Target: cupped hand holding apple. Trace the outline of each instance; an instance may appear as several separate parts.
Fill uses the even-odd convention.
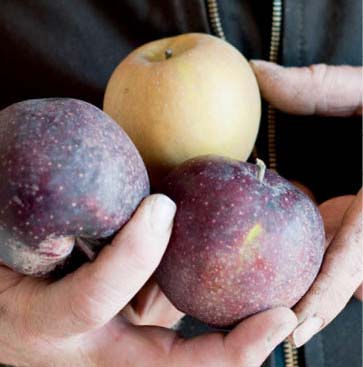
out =
[[[323,255],[325,238],[322,220],[317,207],[306,195],[276,173],[266,169],[260,160],[257,165],[217,156],[208,155],[186,161],[167,176],[163,184],[163,191],[176,202],[178,209],[171,238],[165,254],[156,272],[156,277],[162,289],[177,308],[210,325],[224,328],[232,326],[244,318],[262,311],[279,306],[292,307],[305,294],[319,271]]]
[[[0,363],[38,367],[54,365],[55,360],[58,366],[89,367],[107,366],[116,367],[125,365],[159,367],[202,366],[259,366],[269,354],[296,326],[296,317],[289,309],[279,308],[251,317],[237,326],[228,335],[214,333],[187,340],[178,337],[174,331],[160,327],[135,325],[153,324],[163,326],[170,326],[171,321],[178,319],[179,313],[169,308],[167,319],[152,318],[154,301],[146,298],[144,303],[150,305],[130,323],[127,317],[136,311],[123,313],[122,309],[132,307],[131,300],[150,277],[161,259],[169,239],[176,204],[163,195],[154,195],[145,199],[129,222],[118,234],[110,245],[105,247],[93,262],[84,265],[64,278],[56,281],[46,280],[22,275],[0,265]]]
[[[29,278],[0,265],[0,362],[46,367],[53,359],[66,366],[119,366],[122,361],[139,365],[169,366],[218,364],[229,365],[259,365],[267,356],[296,326],[296,318],[289,309],[279,308],[258,314],[242,322],[227,335],[216,333],[186,341],[178,338],[174,332],[160,328],[135,326],[149,324],[168,326],[181,315],[167,300],[152,280],[139,292],[159,264],[169,239],[175,205],[163,196],[153,196],[144,200],[132,219],[94,261],[57,281]],[[187,159],[204,153],[225,155],[242,160],[247,158],[254,144],[259,124],[260,104],[256,81],[246,61],[235,49],[215,37],[194,34],[158,41],[144,46],[134,52],[117,68],[108,85],[104,107],[126,131],[138,146],[156,185],[167,171]],[[77,137],[68,136],[68,129],[61,130],[77,153],[64,153],[51,129],[45,131],[54,142],[44,148],[39,131],[43,130],[41,119],[34,119],[32,134],[39,144],[35,152],[37,170],[33,176],[33,162],[27,162],[31,170],[14,178],[13,152],[27,152],[28,140],[13,143],[8,150],[0,150],[6,159],[3,168],[7,179],[1,199],[10,205],[3,207],[3,224],[0,234],[5,240],[0,257],[15,268],[29,274],[47,272],[73,248],[74,237],[103,237],[114,232],[126,221],[148,189],[143,167],[131,146],[132,155],[138,163],[139,193],[123,218],[118,217],[114,205],[123,201],[129,192],[116,191],[113,197],[93,178],[103,177],[107,188],[118,186],[110,159],[102,160],[111,153],[105,139],[106,130],[95,130],[87,140],[80,137],[82,153],[87,153],[89,174],[85,175]],[[287,295],[286,305],[290,306],[303,294],[315,276],[321,260],[320,242],[322,231],[313,225],[319,222],[314,206],[298,192],[269,174],[267,184],[246,189],[245,199],[262,200],[259,207],[269,211],[284,208],[283,220],[300,222],[295,228],[308,244],[307,248],[294,246],[293,235],[287,229],[276,255],[263,238],[264,230],[271,234],[277,229],[263,212],[258,214],[263,223],[255,223],[244,232],[233,233],[235,223],[229,223],[227,233],[222,220],[220,227],[238,246],[230,247],[238,256],[230,256],[225,245],[224,254],[214,265],[209,252],[199,253],[196,262],[186,257],[193,269],[188,273],[164,278],[163,283],[177,280],[185,283],[192,272],[210,268],[209,278],[201,275],[191,286],[201,284],[219,297],[201,300],[199,304],[208,311],[206,322],[220,326],[231,324],[250,314],[279,304],[291,281],[281,270],[287,270],[291,255],[296,260],[303,256],[308,266],[295,269],[293,281],[300,286],[299,292]],[[301,345],[339,312],[361,281],[358,237],[361,230],[361,192],[347,210],[332,239],[321,272],[310,290],[295,308],[301,324],[294,332],[294,344]],[[344,97],[330,96],[325,84],[333,71],[323,66],[285,71],[275,65],[258,62],[253,64],[263,95],[279,108],[289,112],[347,115],[361,112],[361,102],[355,96],[361,92],[354,78],[362,70],[347,67],[340,72],[352,81]],[[233,164],[223,164],[218,174],[211,173],[214,188],[231,183],[229,195],[242,183],[234,184]],[[244,281],[253,303],[242,304],[238,292],[235,302],[232,283]],[[306,93],[290,93],[309,82],[325,93],[322,100]],[[135,176],[135,168],[128,164],[127,153],[117,157],[124,179]],[[79,184],[61,168],[70,161],[83,184]],[[241,277],[225,276],[217,271],[230,263]],[[14,238],[26,249],[25,257],[14,257]],[[54,205],[60,201],[72,220],[58,216]],[[209,242],[216,249],[223,240],[213,228]],[[264,299],[260,297],[262,286],[274,281],[276,286]],[[264,201],[255,193],[268,187],[276,192]],[[34,250],[45,263],[27,265]],[[216,223],[221,211],[212,209],[205,216]],[[176,232],[183,226],[187,236],[189,216],[183,221],[176,221]],[[243,219],[233,200],[227,201],[236,218]],[[332,227],[322,205],[321,209],[329,234]],[[247,164],[241,164],[246,170],[245,181],[255,171]],[[106,207],[93,202],[99,193],[106,202]],[[55,262],[48,249],[62,249]],[[42,206],[43,191],[54,207]],[[161,270],[169,267],[166,255],[159,270],[159,283]],[[221,301],[229,303],[228,309],[215,308]],[[39,178],[39,186],[21,180]],[[32,231],[16,227],[16,223],[32,226]],[[331,297],[337,296],[340,301],[328,307]],[[32,221],[21,221],[23,213],[31,215]],[[98,139],[103,141],[100,153],[94,143]],[[100,225],[100,233],[89,233],[95,226]],[[82,192],[81,187],[89,187],[94,194]],[[250,280],[261,286],[247,288]],[[16,342],[20,336],[24,342],[19,349]],[[74,111],[65,117],[73,122]],[[277,255],[287,256],[285,265]],[[251,215],[258,206],[251,202]],[[109,227],[110,212],[115,223]],[[78,220],[85,216],[89,219],[82,224]],[[206,188],[200,187],[202,200]],[[63,182],[69,185],[65,195]],[[30,206],[24,205],[24,199],[30,200]],[[53,227],[56,220],[65,222]],[[199,235],[207,234],[202,226]],[[199,205],[210,205],[207,199]],[[304,209],[296,215],[298,206]],[[40,217],[45,213],[50,221]],[[99,167],[107,169],[100,174]],[[13,182],[23,185],[15,188]],[[130,188],[134,180],[125,185]]]
[[[294,309],[296,313],[300,324],[293,334],[293,340],[297,346],[301,346],[336,317],[340,313],[361,283],[363,278],[362,271],[362,189],[353,200],[346,197],[333,199],[320,206],[326,229],[328,246],[320,273],[309,291]],[[285,68],[272,63],[256,60],[251,63],[256,75],[261,90],[262,96],[276,108],[288,113],[309,115],[316,114],[331,116],[343,116],[362,115],[362,67],[315,65],[299,68],[294,67]]]

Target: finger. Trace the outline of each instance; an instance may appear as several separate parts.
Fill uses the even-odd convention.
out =
[[[101,326],[114,317],[135,295],[145,283],[157,267],[166,248],[170,236],[172,223],[176,205],[164,195],[153,195],[145,199],[129,223],[120,231],[111,244],[103,249],[93,263],[86,264],[70,275],[48,287],[43,299],[38,302],[35,308],[42,317],[42,323],[37,327],[49,334],[60,335],[81,333]]]
[[[297,324],[297,319],[293,312],[286,308],[281,307],[255,315],[243,321],[228,334],[225,336],[220,333],[207,334],[196,338],[183,341],[175,344],[171,354],[176,361],[175,365],[186,366],[247,366],[249,367],[260,366],[277,345],[281,343],[291,332]]]
[[[352,203],[355,197],[354,195],[346,195],[330,199],[319,206],[319,210],[322,216],[324,224],[326,237],[326,248],[329,246],[337,231],[340,227],[345,213]],[[362,290],[362,285],[360,285],[354,294],[354,295],[358,300],[362,301],[363,297]]]
[[[102,329],[95,331],[96,337],[95,342],[98,356],[96,360],[105,362],[101,365],[111,365],[106,362],[118,360],[120,365],[145,366],[157,367],[162,366],[191,366],[195,367],[216,366],[232,367],[239,366],[253,367],[261,365],[274,348],[286,338],[296,325],[298,320],[291,310],[284,308],[278,308],[255,315],[242,322],[226,336],[222,333],[211,333],[186,340],[179,337],[176,332],[162,328],[145,326],[141,327],[129,326],[125,328],[114,319],[108,324],[107,333]],[[123,343],[116,343],[120,338]]]
[[[324,64],[312,65],[308,67],[283,67],[276,64],[260,60],[252,60],[251,65],[256,75],[263,97],[276,108],[287,113],[294,114],[310,115],[315,114],[330,116],[341,116],[362,115],[362,81],[363,67],[341,66],[328,66]]]
[[[175,308],[164,294],[155,280],[151,278],[126,307],[122,311],[122,315],[130,322],[135,325],[150,325],[164,327],[172,327],[185,315]]]
[[[358,300],[363,301],[363,290],[362,283],[358,288],[354,294],[354,295]]]
[[[321,271],[309,291],[297,305],[294,310],[301,324],[294,332],[292,336],[293,341],[298,348],[306,342],[323,327],[336,317],[345,306],[363,279],[362,270],[362,191],[360,191],[349,208],[346,212],[342,221],[341,227],[331,243],[326,253]]]
[[[334,237],[337,231],[341,226],[342,221],[345,213],[352,203],[355,197],[354,195],[347,195],[343,196],[336,197],[326,201],[319,206],[319,210],[321,214],[324,224],[326,240],[326,247],[328,246]]]

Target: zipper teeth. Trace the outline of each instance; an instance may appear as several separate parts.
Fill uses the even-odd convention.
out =
[[[282,20],[282,0],[273,0],[272,22],[271,29],[271,35],[269,55],[269,61],[276,63],[278,58],[278,53],[280,45],[281,26]],[[276,110],[269,104],[267,113],[268,125],[268,150],[269,168],[276,171],[277,169],[276,139]]]
[[[277,62],[280,43],[282,16],[282,0],[273,0],[273,7],[272,20],[271,35],[269,55],[269,60],[272,62]],[[268,144],[269,168],[276,170],[277,166],[276,155],[276,111],[270,104],[268,107]],[[213,33],[220,38],[225,40],[225,36],[220,18],[218,4],[217,0],[207,0],[207,6],[212,29]],[[287,339],[283,344],[284,355],[285,359],[285,367],[299,367],[297,350]],[[256,145],[254,148],[254,155],[257,157]]]
[[[269,60],[272,62],[277,62],[280,43],[281,26],[282,20],[282,0],[273,0],[272,23],[271,30],[270,51],[269,56]]]
[[[280,42],[282,19],[282,0],[273,0],[272,22],[271,31],[271,35],[269,55],[269,61],[276,63],[278,60],[278,54],[280,46]],[[268,146],[269,168],[277,171],[276,139],[276,110],[269,104],[267,113],[268,125]],[[298,356],[297,349],[286,339],[283,344],[284,357],[285,361],[285,367],[299,367]]]
[[[222,26],[220,18],[219,13],[218,3],[217,0],[207,0],[207,4],[209,16],[213,33],[220,38],[225,40],[225,35]]]
[[[296,348],[292,346],[292,345],[289,341],[285,340],[283,344],[283,348],[285,357],[285,367],[297,367],[299,366],[298,361],[298,353]]]

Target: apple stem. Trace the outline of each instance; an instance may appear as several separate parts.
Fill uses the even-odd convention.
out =
[[[89,260],[92,261],[94,260],[97,254],[96,253],[92,247],[92,246],[82,239],[78,237],[76,239],[76,245]]]
[[[256,164],[258,168],[258,171],[257,176],[258,180],[262,183],[265,175],[266,167],[265,163],[261,160],[257,158],[256,160]]]
[[[173,54],[173,50],[171,48],[167,48],[165,51],[165,55],[166,59],[170,59],[171,58]]]

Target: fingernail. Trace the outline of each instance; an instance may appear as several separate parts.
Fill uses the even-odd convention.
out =
[[[270,65],[273,63],[264,60],[256,59],[252,59],[248,61],[252,64],[252,66],[260,67],[261,66],[265,66],[265,67]]]
[[[299,326],[294,331],[292,336],[293,342],[297,348],[303,345],[322,328],[324,322],[322,318],[315,316],[314,316],[307,319]]]
[[[253,64],[258,64],[265,61],[258,59],[250,59],[249,62]]]
[[[284,312],[284,318],[285,320],[278,325],[275,326],[268,338],[269,343],[273,346],[275,346],[281,343],[287,336],[291,334],[296,327],[297,325],[297,319],[293,312],[291,310],[282,308],[278,312]],[[277,308],[275,312],[277,312],[278,310]],[[278,317],[278,315],[275,316]]]
[[[293,331],[297,324],[291,321],[282,324],[272,333],[268,339],[271,344],[271,345],[275,346],[279,344]]]
[[[153,229],[159,234],[163,235],[164,233],[169,231],[172,225],[174,217],[176,210],[176,206],[174,202],[165,195],[157,194],[159,195],[155,195],[152,205],[151,212],[151,224]]]

